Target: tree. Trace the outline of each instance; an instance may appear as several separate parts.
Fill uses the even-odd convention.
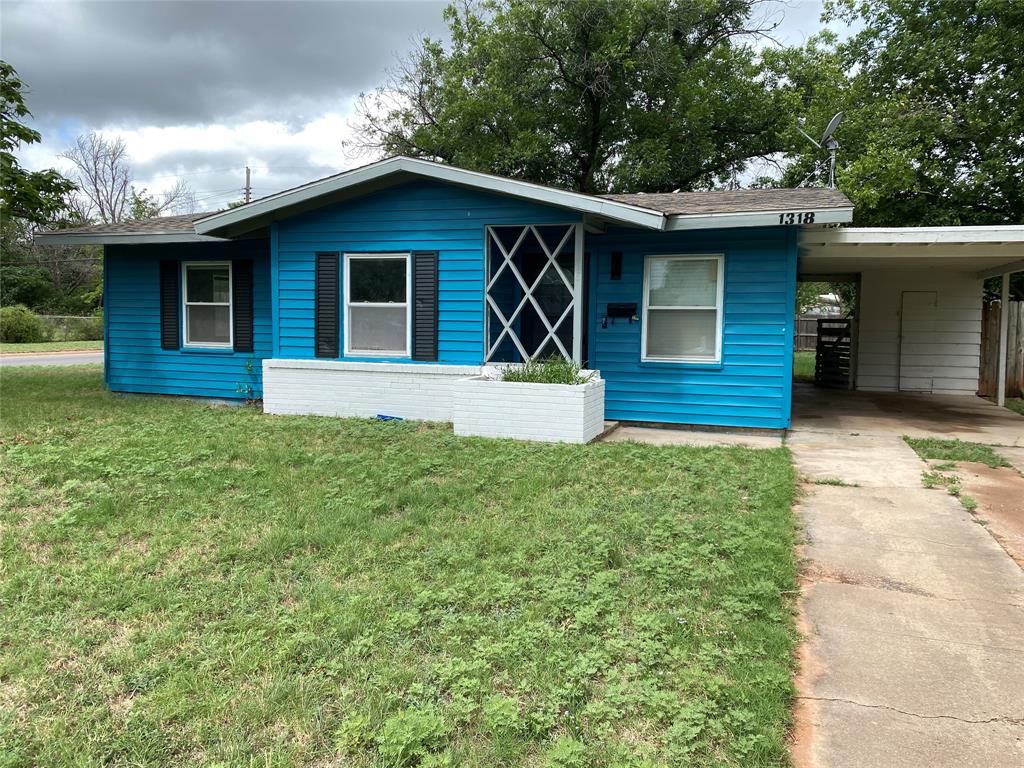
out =
[[[863,28],[843,43],[830,36],[819,36],[803,49],[771,54],[801,96],[808,123],[820,131],[834,111],[844,110],[847,116],[836,137],[841,144],[837,176],[839,185],[854,201],[856,225],[905,226],[1019,223],[1024,220],[1024,116],[1019,97],[1024,89],[1024,71],[1019,58],[1019,31],[1024,28],[1024,5],[1017,0],[833,0],[826,9],[826,19],[838,19]],[[781,180],[784,185],[799,183],[822,157],[793,131],[789,136],[795,161]]]
[[[194,194],[186,182],[179,180],[173,188],[158,198],[148,194],[145,189],[137,190],[132,185],[133,176],[125,142],[119,137],[108,139],[94,132],[79,135],[71,147],[60,155],[74,164],[81,193],[72,196],[72,207],[81,218],[87,220],[99,219],[102,223],[115,223],[127,220],[153,217],[172,211],[192,212],[195,208]]]
[[[75,184],[54,170],[32,172],[24,170],[14,156],[14,152],[23,144],[39,143],[41,135],[24,124],[23,120],[31,116],[22,96],[24,85],[14,68],[0,59],[0,224],[12,218],[21,218],[37,223],[47,222],[66,209],[65,197],[74,189]]]
[[[781,149],[780,130],[787,120],[787,94],[774,86],[750,40],[770,29],[751,21],[756,0],[708,0],[701,2],[590,0],[493,0],[445,9],[451,46],[426,38],[383,87],[361,98],[357,149],[375,153],[412,155],[591,193],[620,189],[658,191],[711,186],[742,170],[750,159],[768,156]]]

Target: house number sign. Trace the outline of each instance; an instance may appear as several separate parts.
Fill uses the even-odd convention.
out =
[[[815,222],[815,211],[808,211],[806,212],[797,212],[779,213],[779,225],[786,224],[810,224]]]

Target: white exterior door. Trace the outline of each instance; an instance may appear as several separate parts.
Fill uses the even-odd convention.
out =
[[[932,393],[937,362],[935,352],[938,317],[937,291],[903,291],[901,299],[899,349],[899,391]]]

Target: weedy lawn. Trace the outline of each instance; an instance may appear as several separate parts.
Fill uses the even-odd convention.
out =
[[[0,386],[3,501],[0,516],[0,765],[518,766],[784,765],[793,688],[795,558],[794,477],[785,450],[655,448],[621,443],[574,447],[457,438],[440,425],[264,415],[254,408],[218,408],[169,399],[116,397],[104,392],[98,369],[4,369]]]

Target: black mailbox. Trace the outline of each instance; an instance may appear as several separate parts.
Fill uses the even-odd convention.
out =
[[[618,303],[609,303],[607,306],[606,316],[613,319],[618,318],[623,318],[630,319],[637,315],[637,303],[622,302]]]

